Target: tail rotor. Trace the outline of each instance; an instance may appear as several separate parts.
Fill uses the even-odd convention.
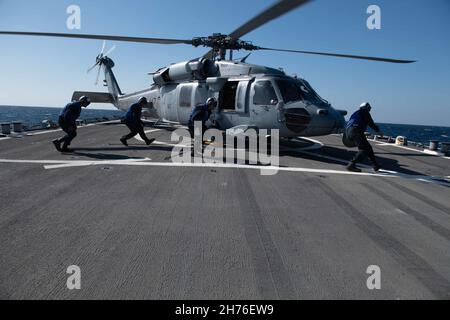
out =
[[[94,65],[87,70],[87,73],[89,73],[98,66],[98,70],[95,85],[98,85],[101,69],[102,64],[104,64],[109,60],[110,60],[107,56],[111,53],[116,49],[116,45],[112,46],[105,54],[106,45],[106,41],[103,41],[102,49],[100,54],[96,57],[96,61]]]

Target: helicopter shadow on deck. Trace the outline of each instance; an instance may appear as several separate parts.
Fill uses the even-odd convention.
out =
[[[148,121],[144,121],[144,128],[150,128],[166,130],[171,132],[176,130],[180,128],[172,125],[169,123],[159,122],[159,123],[155,121],[150,121],[146,120]],[[108,122],[106,122],[97,124],[97,125],[102,126],[125,126],[126,125],[119,120],[116,121]]]
[[[283,149],[280,145],[280,157],[287,156],[298,158],[302,158],[328,164],[334,164],[344,166],[356,155],[357,151],[356,149],[347,150],[347,149],[324,145],[323,147],[317,150],[309,151],[306,153],[301,150],[289,149]],[[402,174],[413,175],[428,175],[425,173],[410,169],[407,165],[401,164],[398,160],[390,158],[384,157],[383,154],[376,153],[377,159],[384,170],[395,171]],[[362,164],[371,165],[371,163],[366,160]],[[324,158],[329,157],[331,158]]]

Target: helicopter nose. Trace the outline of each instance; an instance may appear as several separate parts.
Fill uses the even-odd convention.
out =
[[[316,112],[318,117],[317,116],[318,120],[322,125],[324,127],[328,126],[328,129],[330,133],[341,133],[343,129],[345,126],[345,119],[343,115],[340,111],[336,110],[330,106],[327,108],[321,108],[319,107]]]
[[[318,114],[320,120],[324,123],[328,123],[329,128],[331,129],[332,133],[340,133],[343,128],[345,124],[345,120],[341,114],[335,110],[331,108],[318,108],[317,111],[317,116]]]
[[[335,110],[335,128],[334,133],[342,133],[344,130],[346,122],[344,115],[346,115],[342,112],[337,110]]]

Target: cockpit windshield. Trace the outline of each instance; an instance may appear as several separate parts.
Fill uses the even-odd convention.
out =
[[[277,79],[276,82],[281,93],[285,104],[287,104],[291,102],[299,101],[303,100],[303,96],[302,92],[294,81],[283,79]]]

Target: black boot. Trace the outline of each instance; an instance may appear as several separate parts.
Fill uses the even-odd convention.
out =
[[[54,144],[54,145],[57,151],[61,152],[62,151],[61,146],[61,141],[60,143],[59,139],[56,139],[51,142]]]
[[[120,141],[124,146],[128,146],[127,140],[123,137],[120,139]]]
[[[65,143],[64,143],[62,148],[61,151],[62,152],[67,153],[71,153],[74,151],[71,149],[67,147],[69,146]]]
[[[353,162],[351,162],[347,165],[346,169],[351,172],[361,172],[361,169],[357,168],[355,164],[355,162],[351,161]]]
[[[155,140],[153,137],[152,139],[148,139],[145,141],[147,145],[148,145],[152,144]]]
[[[377,172],[381,169],[381,167],[378,163],[374,163],[373,165],[373,169],[376,173]]]
[[[373,153],[370,157],[370,159],[373,165],[373,169],[376,173],[377,172],[381,169],[381,167],[376,159],[374,154]]]

